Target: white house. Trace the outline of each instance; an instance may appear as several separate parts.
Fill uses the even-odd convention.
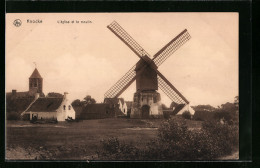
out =
[[[119,98],[119,103],[118,101],[119,105],[119,109],[125,114],[123,115],[127,115],[127,105],[123,98]]]
[[[57,119],[57,121],[65,121],[68,117],[72,117],[70,118],[75,119],[75,112],[68,97],[68,93],[66,92],[65,92],[63,97],[39,97],[39,96],[38,92],[35,97],[35,99],[21,115],[28,115],[30,116],[30,120],[35,119],[40,120],[44,120]]]
[[[190,115],[194,115],[195,111],[193,108],[191,108],[189,104],[184,105],[181,109],[180,109],[176,115],[182,115],[183,112],[188,111],[192,114]],[[173,107],[173,111],[175,108],[176,107]]]

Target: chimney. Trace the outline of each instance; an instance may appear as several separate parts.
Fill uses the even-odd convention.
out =
[[[64,92],[64,99],[68,99],[68,92]]]
[[[16,90],[12,90],[12,96],[16,96]]]
[[[40,96],[40,94],[39,93],[35,93],[35,100],[39,98]]]

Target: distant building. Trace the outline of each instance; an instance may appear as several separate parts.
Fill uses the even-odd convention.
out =
[[[132,101],[125,101],[125,103],[127,107],[127,116],[130,117],[131,110],[133,103]]]
[[[86,119],[98,119],[111,118],[119,116],[122,116],[123,114],[119,108],[118,109],[118,105],[116,105],[105,103],[98,103],[94,104],[89,104],[84,107],[81,112],[79,116],[79,119],[85,120]]]
[[[30,120],[51,120],[64,121],[69,117],[70,117],[75,120],[75,112],[71,104],[71,102],[68,98],[68,94],[69,93],[65,92],[63,97],[39,97],[39,93],[35,94],[37,95],[34,100],[21,115],[23,116],[27,116]]]
[[[191,115],[194,115],[195,112],[193,108],[191,107],[189,106],[191,105],[185,104],[187,105],[183,104],[178,104],[174,106],[173,107],[173,114],[176,115],[181,115],[185,112],[187,111],[191,113]]]
[[[123,113],[121,114],[127,115],[127,110],[128,108],[126,103],[123,98],[105,98],[104,101],[105,104],[109,104],[111,107],[117,108]]]

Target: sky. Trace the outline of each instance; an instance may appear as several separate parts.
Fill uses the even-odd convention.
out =
[[[183,13],[166,12],[162,13],[41,13],[6,13],[6,93],[14,89],[18,91],[28,91],[29,87],[28,80],[35,67],[34,61],[43,79],[43,91],[46,95],[50,92],[56,92],[61,93],[68,92],[71,100],[82,99],[87,95],[91,95],[98,102],[103,102],[105,92],[117,82],[139,59],[126,45],[106,27],[115,20],[152,56],[183,30],[187,29],[192,38],[167,59],[158,69],[189,101],[191,105],[208,104],[216,107],[227,102],[233,102],[238,93],[238,17],[238,13]],[[132,101],[135,90],[135,82],[121,95],[125,100]],[[163,103],[169,106],[172,101],[159,89]],[[19,18],[22,22],[21,26],[17,27],[12,23]],[[41,20],[43,23],[30,23],[30,20]]]

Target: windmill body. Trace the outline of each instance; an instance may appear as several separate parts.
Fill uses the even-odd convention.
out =
[[[162,111],[161,98],[158,92],[158,86],[174,103],[188,105],[189,101],[159,72],[158,67],[171,55],[185,43],[190,39],[190,36],[186,29],[178,35],[167,44],[152,57],[121,27],[118,23],[114,21],[110,25],[106,26],[141,59],[118,81],[105,93],[105,100],[112,98],[117,99],[136,79],[136,91],[134,94],[133,102],[130,117],[133,118],[151,118],[149,117],[157,118],[162,117],[163,113]]]
[[[157,69],[157,67],[151,59],[147,56],[143,56],[143,59],[141,59],[137,62],[135,70],[136,74],[136,92],[134,93],[133,104],[132,104],[130,117],[133,118],[147,118],[151,117],[158,118],[162,117],[163,113],[162,111],[161,100],[160,94],[157,92],[158,88],[157,72],[153,69],[155,68]],[[146,68],[142,69],[146,64]]]

